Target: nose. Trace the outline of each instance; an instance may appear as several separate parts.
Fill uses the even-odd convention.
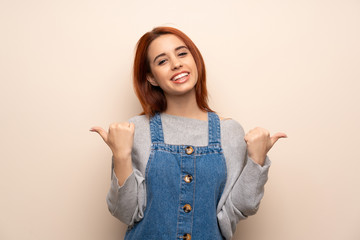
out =
[[[180,60],[176,58],[174,58],[172,62],[172,70],[176,70],[182,67],[182,64]]]

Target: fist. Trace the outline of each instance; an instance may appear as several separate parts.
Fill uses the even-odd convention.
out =
[[[268,152],[279,138],[285,138],[288,136],[284,133],[277,133],[272,136],[270,136],[270,132],[265,129],[258,127],[256,127],[248,132],[245,136],[244,139],[247,145],[248,156],[261,166],[264,164],[265,159]]]
[[[127,122],[122,123],[112,123],[109,127],[108,133],[100,127],[92,127],[89,131],[96,132],[101,136],[104,141],[110,148],[112,152],[115,159],[128,159],[131,155],[132,148],[133,144],[135,128],[135,124]]]

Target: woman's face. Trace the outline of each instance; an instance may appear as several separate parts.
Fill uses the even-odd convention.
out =
[[[198,73],[196,64],[194,58],[185,44],[180,38],[172,34],[166,34],[160,36],[151,42],[148,49],[148,58],[151,71],[147,76],[147,80],[154,86],[159,86],[164,92],[167,97],[175,95],[179,96],[191,92],[195,92],[195,88],[198,78]]]

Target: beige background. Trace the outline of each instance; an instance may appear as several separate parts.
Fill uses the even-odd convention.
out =
[[[359,0],[251,1],[217,1],[201,0],[165,1],[63,0],[52,1],[0,0],[0,106],[1,112],[0,151],[0,240],[36,240],[121,239],[126,227],[110,215],[107,209],[105,198],[109,186],[111,152],[97,135],[88,131],[93,124],[107,127],[112,122],[125,120],[142,111],[132,90],[131,71],[135,43],[142,34],[158,25],[168,25],[178,27],[190,36],[201,50],[207,65],[211,106],[225,117],[231,117],[240,122],[247,131],[256,126],[267,128],[273,133],[283,131],[289,135],[288,139],[279,141],[269,154],[273,162],[265,195],[258,214],[239,224],[234,239],[249,240],[301,240],[305,239],[360,240],[360,159],[359,155],[360,89],[360,4]]]

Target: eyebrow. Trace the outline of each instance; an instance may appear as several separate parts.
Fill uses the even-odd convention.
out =
[[[157,58],[167,55],[164,53],[162,53],[158,55],[154,58],[153,62],[155,62]],[[176,48],[175,47],[175,51],[177,51],[184,48],[187,49],[189,49],[185,46],[180,46]]]

